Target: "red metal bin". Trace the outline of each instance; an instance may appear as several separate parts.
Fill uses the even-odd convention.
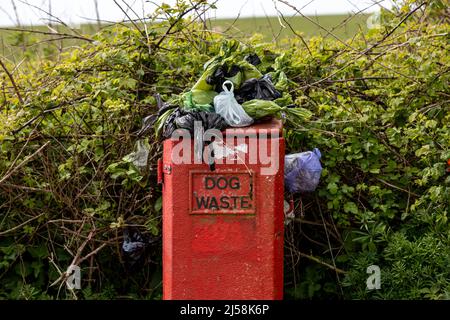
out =
[[[282,136],[282,123],[276,119],[268,122],[243,128],[229,128],[223,132],[223,140],[216,140],[213,144],[215,163],[215,170],[211,171],[207,163],[194,163],[194,152],[187,156],[191,163],[175,163],[174,154],[186,156],[184,149],[180,154],[179,139],[167,139],[164,143],[164,153],[161,167],[163,184],[163,299],[187,299],[191,300],[210,299],[226,300],[231,299],[283,299],[283,249],[284,227],[283,199],[284,187],[284,140]],[[189,145],[193,151],[194,141],[190,140]]]

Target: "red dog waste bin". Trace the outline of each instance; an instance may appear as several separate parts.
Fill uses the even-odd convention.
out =
[[[283,199],[284,144],[281,121],[275,120],[242,128],[230,128],[225,130],[202,150],[209,151],[214,160],[214,169],[207,163],[195,159],[194,139],[187,140],[173,137],[164,141],[163,158],[159,165],[160,179],[163,185],[163,299],[186,299],[190,300],[209,299],[229,300],[254,299],[283,299],[283,249],[284,227]]]

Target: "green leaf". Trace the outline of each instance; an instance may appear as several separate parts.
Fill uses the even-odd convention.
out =
[[[338,187],[336,183],[334,182],[327,184],[327,189],[329,190],[332,195],[336,194],[338,190]]]
[[[358,209],[356,204],[353,202],[349,201],[344,204],[344,211],[347,213],[351,213],[356,214],[358,213]]]
[[[154,208],[156,212],[160,212],[162,208],[162,196],[160,196],[156,201],[154,207]]]

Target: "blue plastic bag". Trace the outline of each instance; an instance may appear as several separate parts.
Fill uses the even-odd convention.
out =
[[[314,191],[319,183],[322,170],[322,167],[320,162],[321,154],[318,148],[314,148],[314,150],[300,153],[285,155],[285,166],[284,177],[286,190],[291,193],[302,192],[310,192]]]

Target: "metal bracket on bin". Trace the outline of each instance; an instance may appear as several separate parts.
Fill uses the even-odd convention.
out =
[[[171,174],[172,169],[171,165],[163,165],[163,161],[162,159],[158,159],[157,166],[157,182],[158,184],[162,184],[163,182],[163,178],[164,174]]]

